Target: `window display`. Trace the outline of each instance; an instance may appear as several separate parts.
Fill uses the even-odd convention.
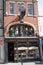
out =
[[[16,62],[19,61],[23,61],[34,60],[38,60],[39,58],[39,48],[38,43],[33,41],[34,42],[21,42],[15,43],[17,42],[13,43],[8,43],[8,57],[11,61],[12,58],[12,61]],[[9,58],[12,57],[11,59]]]

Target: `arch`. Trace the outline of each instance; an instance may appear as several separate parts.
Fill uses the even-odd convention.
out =
[[[9,36],[13,37],[11,36],[18,36],[16,37],[20,36],[24,36],[22,37],[27,36],[34,36],[34,28],[32,26],[25,24],[21,23],[23,24],[18,23],[20,24],[15,24],[14,26],[14,23],[11,27],[10,25],[9,32]]]
[[[18,21],[19,22],[14,22],[9,24],[6,29],[7,33],[9,30],[10,26],[17,24],[25,24],[34,28],[34,31],[36,31],[36,27],[32,24],[27,22],[21,23]]]

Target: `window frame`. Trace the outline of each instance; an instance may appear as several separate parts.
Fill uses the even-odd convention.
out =
[[[13,1],[9,1],[9,15],[14,15],[16,13],[11,14],[13,13],[10,13],[10,3],[13,3],[15,8],[15,2]]]
[[[23,4],[22,6],[24,6],[24,3],[25,2],[17,2],[17,4]],[[19,10],[19,6],[18,9],[18,15],[20,15]]]
[[[33,16],[33,3],[32,2],[28,2],[27,5],[27,15],[29,16]],[[28,11],[28,5],[31,4],[32,4],[32,14],[29,14]]]

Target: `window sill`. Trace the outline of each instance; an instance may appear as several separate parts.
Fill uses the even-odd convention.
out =
[[[12,16],[16,14],[7,14]]]
[[[26,15],[29,17],[33,17],[35,15],[28,15],[30,14]]]
[[[6,15],[6,14],[3,16],[17,16],[17,14],[10,14]]]
[[[16,14],[19,16],[21,14]]]

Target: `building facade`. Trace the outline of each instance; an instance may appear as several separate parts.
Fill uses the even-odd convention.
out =
[[[39,35],[38,28],[38,16],[37,18],[38,14],[38,7],[37,0],[4,0],[4,29],[5,43],[5,58],[6,62],[15,62],[24,61],[39,60],[40,59],[39,46],[39,42],[38,33]],[[21,11],[22,9],[23,11],[23,6],[25,8],[26,12],[26,13],[22,20],[20,20],[20,16],[19,18]]]

